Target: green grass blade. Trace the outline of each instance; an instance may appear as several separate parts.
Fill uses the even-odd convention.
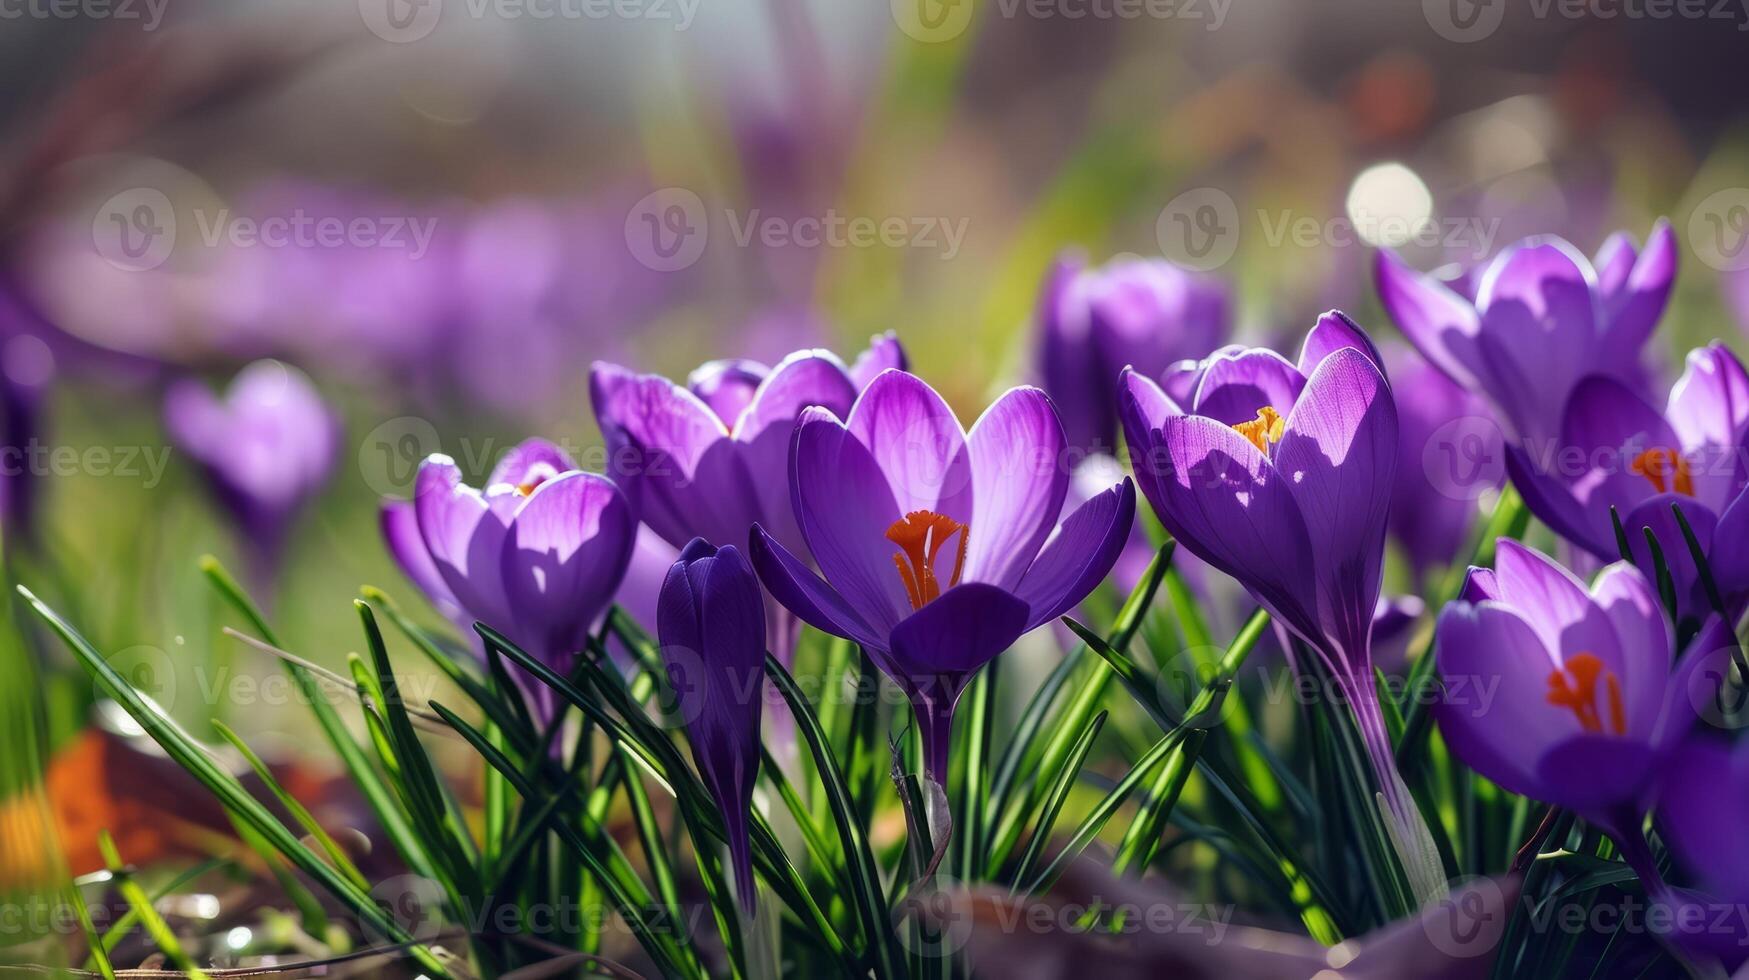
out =
[[[1062,808],[1082,768],[1086,757],[1109,714],[1102,710],[1091,720],[1075,742],[1069,765],[1064,766],[1057,775],[1034,827],[1029,841],[1012,876],[1012,880],[1022,881],[1032,877],[1048,843]]]
[[[197,966],[184,950],[166,921],[158,914],[150,899],[134,878],[130,869],[124,864],[108,830],[99,831],[98,844],[116,887],[158,949],[181,971],[192,980],[210,980],[209,976]]]
[[[261,781],[294,819],[318,844],[334,866],[361,890],[368,891],[371,886],[344,851],[321,826],[311,813],[276,780],[263,760],[230,728],[217,719],[211,722],[215,730],[241,754]]]
[[[117,702],[168,755],[218,799],[228,811],[248,824],[290,862],[347,906],[365,924],[396,942],[409,943],[413,939],[368,896],[355,890],[349,881],[301,843],[232,776],[217,765],[191,737],[128,684],[87,640],[22,584],[16,588],[31,609],[49,625],[108,696]],[[447,978],[451,974],[428,948],[415,945],[411,951],[427,972]]]

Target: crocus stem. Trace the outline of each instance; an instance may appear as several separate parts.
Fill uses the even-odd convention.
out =
[[[1395,757],[1374,688],[1371,684],[1359,682],[1350,685],[1350,703],[1387,812],[1387,827],[1416,901],[1423,906],[1447,895],[1447,886],[1442,863],[1430,830],[1395,764]]]

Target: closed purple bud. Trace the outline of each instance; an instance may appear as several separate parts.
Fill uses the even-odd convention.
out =
[[[735,546],[714,547],[696,538],[683,549],[662,585],[657,607],[657,628],[661,651],[699,773],[722,814],[741,903],[750,912],[756,908],[749,829],[751,801],[760,763],[759,735],[767,637],[763,593],[748,561]]]

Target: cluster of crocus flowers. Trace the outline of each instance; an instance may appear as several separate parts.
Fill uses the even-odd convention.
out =
[[[1604,560],[1619,555],[1618,519],[1635,562],[1651,575],[1658,566],[1644,532],[1650,529],[1675,586],[1680,618],[1699,622],[1710,610],[1709,586],[1675,512],[1679,509],[1703,555],[1724,614],[1741,614],[1749,585],[1749,507],[1744,494],[1749,481],[1744,442],[1749,435],[1749,372],[1725,345],[1716,342],[1691,353],[1661,412],[1624,383],[1605,376],[1590,376],[1579,383],[1564,408],[1558,442],[1512,447],[1507,458],[1509,473],[1534,513],[1568,540]]]
[[[722,814],[740,902],[750,912],[756,908],[748,820],[760,761],[759,736],[767,636],[763,594],[751,565],[735,545],[716,547],[696,538],[681,551],[661,587],[656,616],[658,638],[679,713],[687,729],[692,754],[702,780]]]
[[[849,365],[825,349],[797,351],[772,368],[746,359],[714,361],[695,370],[684,387],[656,374],[638,374],[618,365],[597,362],[591,372],[591,394],[596,418],[609,449],[609,474],[622,486],[645,525],[678,549],[697,536],[718,545],[745,541],[749,527],[758,522],[799,555],[807,555],[791,504],[788,482],[781,477],[787,470],[792,429],[803,409],[818,408],[843,419],[866,384],[884,369],[905,367],[905,352],[891,334],[875,337],[869,348]],[[778,604],[770,604],[769,636],[779,659],[787,662],[799,625]]]
[[[1185,270],[1165,260],[1122,255],[1099,267],[1088,267],[1083,257],[1072,253],[1058,259],[1045,281],[1038,307],[1037,372],[1041,385],[1058,407],[1069,446],[1081,453],[1114,453],[1118,426],[1116,379],[1126,365],[1155,378],[1177,362],[1204,358],[1230,334],[1232,316],[1229,290],[1221,281]]]
[[[218,501],[236,522],[242,534],[254,586],[268,591],[276,576],[289,529],[298,512],[332,475],[340,443],[339,420],[304,373],[275,359],[252,362],[237,375],[221,399],[200,381],[186,380],[173,385],[165,397],[165,424],[173,444],[200,465]]]
[[[1416,895],[1424,900],[1444,893],[1444,876],[1429,831],[1396,768],[1371,671],[1371,627],[1380,592],[1385,530],[1397,449],[1397,413],[1376,349],[1364,332],[1345,315],[1333,311],[1318,319],[1294,363],[1267,349],[1228,348],[1167,378],[1172,395],[1153,379],[1132,370],[1123,373],[1120,412],[1137,480],[1162,523],[1183,547],[1240,582],[1272,616],[1310,649],[1350,703],[1376,777],[1394,844]]]
[[[1125,542],[1134,518],[1134,490],[1128,479],[1111,486],[1059,520],[1069,481],[1062,426],[1049,399],[1036,388],[1018,387],[1001,396],[967,432],[938,393],[915,375],[891,369],[873,379],[844,418],[823,407],[803,412],[793,434],[788,483],[805,552],[800,553],[761,524],[750,541],[754,563],[768,592],[804,621],[825,632],[854,640],[909,697],[915,710],[928,778],[945,785],[953,709],[969,678],[1023,634],[1066,613],[1106,578]],[[811,554],[820,571],[816,573],[800,554]]]
[[[1662,315],[1675,279],[1677,244],[1672,228],[1661,220],[1653,230],[1643,251],[1625,233],[1612,236],[1593,262],[1560,238],[1534,238],[1509,246],[1482,268],[1449,283],[1416,271],[1388,251],[1379,253],[1374,269],[1381,303],[1420,353],[1464,388],[1483,395],[1493,403],[1509,438],[1521,442],[1556,437],[1569,395],[1587,375],[1607,375],[1635,387],[1644,385],[1646,373],[1642,350]]]
[[[483,622],[498,629],[533,656],[561,670],[568,669],[570,658],[586,645],[590,629],[599,621],[625,576],[636,543],[637,519],[617,484],[601,475],[578,470],[562,450],[543,440],[529,440],[504,456],[481,490],[465,484],[458,466],[447,456],[433,455],[420,464],[411,501],[386,503],[383,524],[392,551],[407,574],[459,623]],[[554,703],[544,686],[530,685],[540,715],[550,717]]]
[[[1643,876],[1646,863],[1639,824],[1650,804],[1655,776],[1696,719],[1693,699],[1706,677],[1695,672],[1719,667],[1723,621],[1715,618],[1677,665],[1672,631],[1654,587],[1638,569],[1622,561],[1606,567],[1589,588],[1551,558],[1509,539],[1500,540],[1493,569],[1471,568],[1461,597],[1442,610],[1437,627],[1437,665],[1448,691],[1434,709],[1446,743],[1468,766],[1509,791],[1570,809],[1617,839]]]

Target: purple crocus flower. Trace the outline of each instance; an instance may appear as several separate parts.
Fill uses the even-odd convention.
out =
[[[1598,254],[1595,265],[1565,241],[1554,237],[1526,239],[1500,252],[1475,279],[1474,296],[1415,270],[1391,253],[1380,252],[1374,265],[1379,294],[1385,309],[1425,357],[1464,388],[1485,395],[1496,406],[1509,437],[1520,441],[1554,436],[1570,393],[1587,375],[1602,374],[1635,386],[1645,384],[1641,351],[1664,311],[1676,273],[1677,242],[1668,222],[1659,221],[1641,252],[1627,234],[1614,235]]]
[[[38,539],[36,500],[40,475],[29,459],[44,431],[44,405],[56,374],[56,357],[47,343],[33,332],[11,332],[6,309],[8,298],[0,292],[0,531],[14,547],[32,548]]]
[[[753,524],[761,523],[797,554],[808,555],[790,505],[787,482],[772,476],[786,472],[791,430],[803,409],[819,406],[842,419],[874,375],[889,367],[903,368],[906,357],[896,338],[890,334],[874,338],[869,349],[849,366],[827,350],[793,352],[774,368],[749,360],[716,360],[695,370],[684,388],[658,375],[638,375],[620,366],[598,362],[592,370],[590,395],[609,451],[609,473],[623,486],[645,524],[678,549],[697,536],[718,545],[742,542]],[[775,655],[787,663],[799,625],[779,604],[771,603],[768,630]]]
[[[1385,350],[1399,421],[1399,450],[1388,528],[1407,556],[1417,593],[1424,583],[1460,557],[1479,511],[1476,499],[1499,486],[1505,474],[1503,435],[1482,398],[1462,388],[1415,353],[1400,345]]]
[[[1733,969],[1749,956],[1749,928],[1736,913],[1723,918],[1705,913],[1709,909],[1742,909],[1749,900],[1749,844],[1742,831],[1749,822],[1749,740],[1740,740],[1734,745],[1715,734],[1694,733],[1667,760],[1660,775],[1657,802],[1658,823],[1662,836],[1696,888],[1668,888],[1661,897],[1666,905],[1703,907],[1699,917],[1671,916],[1676,923],[1691,922],[1699,928],[1679,929],[1678,941],[1691,954],[1717,958]]]
[[[1658,882],[1638,827],[1651,801],[1654,777],[1696,718],[1691,698],[1705,677],[1694,672],[1718,667],[1728,649],[1719,641],[1728,634],[1721,619],[1714,617],[1673,672],[1674,638],[1654,588],[1639,570],[1622,561],[1604,568],[1590,589],[1554,560],[1511,539],[1500,539],[1494,569],[1471,568],[1462,596],[1442,610],[1437,627],[1437,665],[1447,689],[1433,711],[1451,751],[1471,768],[1511,792],[1570,809],[1614,837],[1649,886]]]
[[[266,591],[276,575],[288,530],[298,511],[331,476],[339,447],[340,423],[304,373],[277,360],[250,363],[236,376],[222,400],[202,383],[188,379],[173,386],[165,397],[165,421],[172,442],[201,465],[218,500],[238,523],[247,544],[253,585]]]
[[[1426,899],[1443,893],[1444,878],[1430,835],[1395,766],[1372,675],[1370,632],[1380,592],[1385,527],[1398,440],[1397,413],[1375,347],[1363,331],[1342,313],[1323,315],[1307,336],[1296,364],[1267,349],[1226,348],[1193,369],[1169,379],[1176,390],[1190,392],[1182,404],[1146,376],[1132,370],[1122,375],[1120,411],[1136,477],[1162,523],[1184,548],[1239,581],[1272,616],[1313,651],[1351,705],[1377,777],[1400,856],[1419,897]]]
[[[1164,260],[1122,256],[1098,268],[1088,268],[1080,255],[1068,254],[1058,258],[1044,284],[1038,311],[1038,371],[1042,385],[1058,407],[1070,446],[1081,454],[1114,452],[1117,429],[1115,379],[1127,364],[1154,378],[1175,362],[1202,358],[1215,349],[1231,331],[1230,291],[1221,282],[1180,268]]]
[[[1124,545],[1134,517],[1134,490],[1128,479],[1097,495],[1058,523],[1069,480],[1062,426],[1047,395],[1032,387],[1013,388],[989,407],[967,434],[937,391],[912,374],[889,369],[867,386],[843,421],[824,408],[806,410],[793,435],[789,485],[801,538],[821,569],[817,574],[780,536],[761,525],[752,533],[752,558],[768,591],[804,621],[826,632],[855,640],[906,693],[915,707],[929,779],[945,786],[953,707],[970,676],[1025,633],[1058,617],[1081,601],[1108,574]]]
[[[1621,382],[1597,375],[1579,382],[1564,408],[1558,440],[1508,448],[1507,467],[1532,512],[1568,540],[1604,560],[1620,554],[1610,508],[1618,512],[1635,562],[1650,573],[1655,566],[1642,529],[1651,528],[1673,578],[1682,618],[1704,619],[1710,599],[1672,508],[1679,506],[1704,551],[1728,612],[1740,613],[1749,589],[1749,508],[1743,492],[1749,484],[1749,457],[1744,453],[1749,431],[1749,373],[1728,347],[1718,342],[1690,353],[1684,373],[1671,390],[1662,413]]]
[[[741,903],[750,912],[756,908],[748,826],[751,801],[760,762],[759,737],[767,633],[763,594],[749,562],[735,546],[714,547],[696,538],[683,549],[662,585],[657,611],[658,637],[680,714],[684,718],[693,757],[704,782],[722,814]]]
[[[528,440],[499,462],[483,491],[463,484],[459,468],[447,455],[428,456],[417,474],[409,524],[406,505],[386,504],[383,528],[398,562],[442,611],[463,623],[485,622],[555,669],[565,670],[570,656],[582,648],[625,575],[634,547],[637,524],[627,500],[611,479],[577,470],[558,448],[542,440]],[[541,717],[551,716],[553,704],[545,688],[532,688]]]

